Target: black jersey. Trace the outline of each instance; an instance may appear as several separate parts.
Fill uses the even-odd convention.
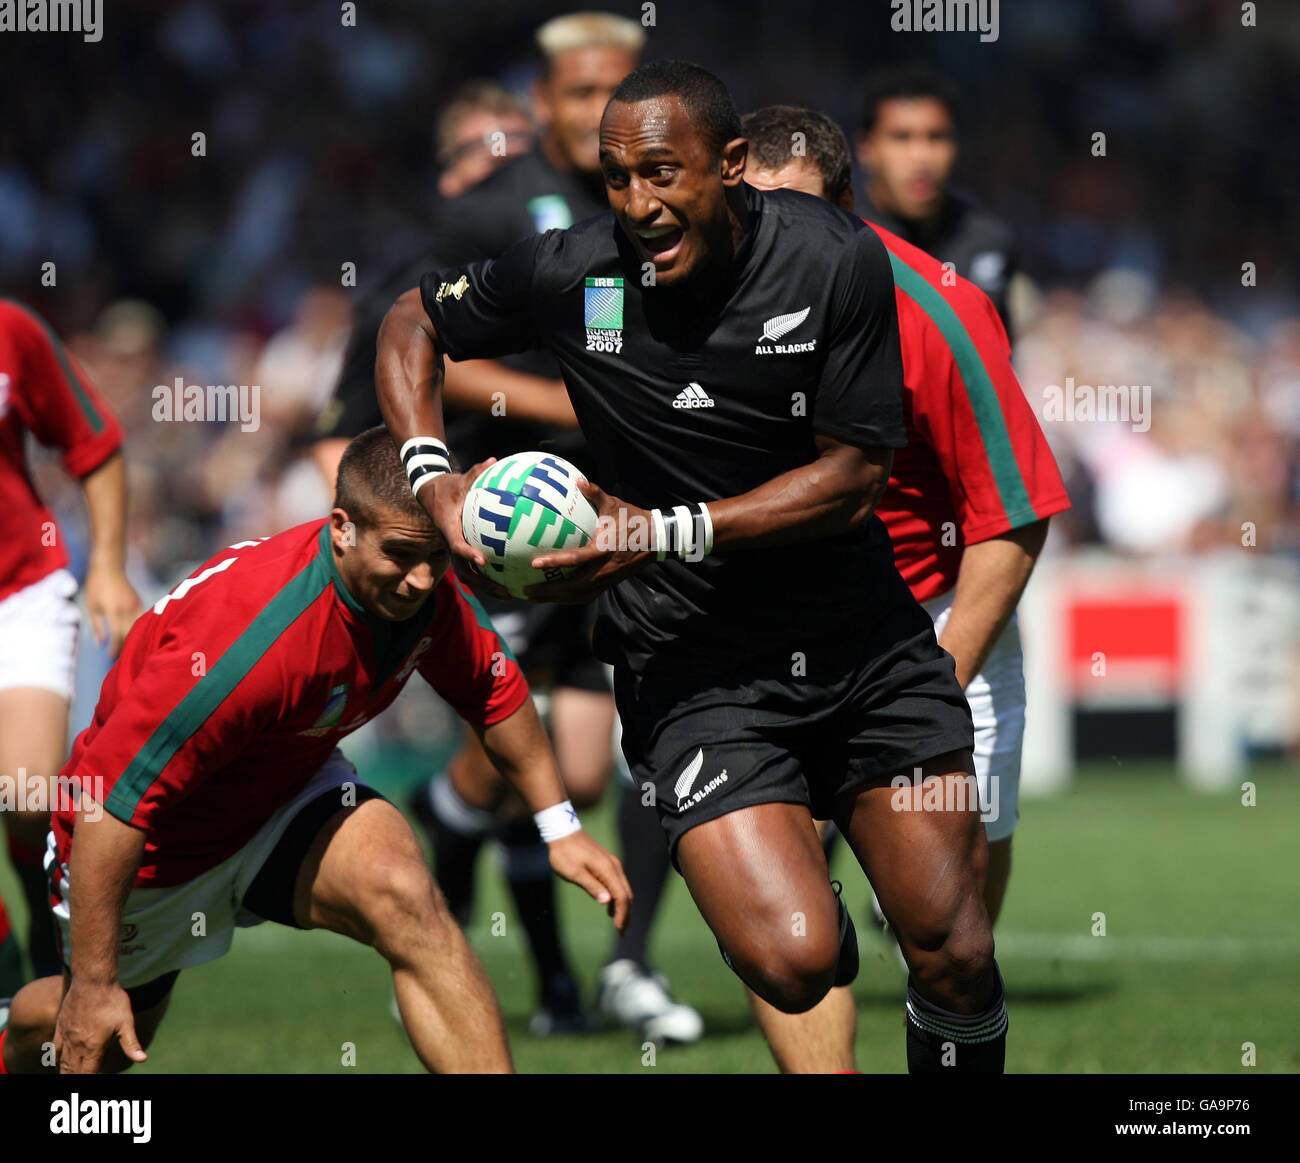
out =
[[[434,223],[432,242],[423,254],[391,273],[357,305],[352,334],[333,399],[317,420],[317,437],[352,437],[383,421],[376,402],[374,379],[378,329],[397,296],[417,285],[421,274],[436,267],[497,257],[515,243],[547,229],[567,227],[608,209],[600,181],[555,170],[539,150],[509,162],[462,196],[442,203]],[[447,437],[465,467],[489,455],[503,455],[524,449],[546,447],[586,468],[586,455],[580,434],[571,429],[555,428],[510,417],[506,416],[448,408]],[[534,351],[511,356],[502,361],[515,370],[555,380],[560,370],[548,352]]]
[[[440,250],[429,246],[420,256],[389,273],[378,286],[360,300],[354,310],[352,330],[332,399],[317,417],[315,432],[316,438],[353,438],[368,429],[384,423],[377,401],[374,376],[379,329],[387,312],[400,295],[418,285],[422,272],[445,261]]]
[[[1008,226],[994,215],[963,196],[950,191],[945,196],[941,214],[934,227],[923,229],[916,223],[879,209],[866,197],[859,206],[862,216],[899,236],[943,262],[952,262],[956,273],[976,284],[992,299],[1009,333],[1011,329],[1007,301],[1008,284],[1017,267],[1014,235]]]
[[[594,479],[609,493],[647,509],[735,496],[815,459],[817,432],[861,447],[904,447],[900,350],[890,264],[878,237],[858,219],[820,200],[790,191],[762,192],[743,186],[751,218],[722,288],[707,307],[692,306],[689,293],[642,285],[640,260],[610,213],[529,239],[496,260],[435,271],[420,281],[424,304],[446,351],[454,358],[497,357],[529,347],[545,347],[557,360],[595,464]],[[875,517],[848,534],[783,548],[724,552],[695,563],[670,560],[649,565],[602,595],[595,639],[599,657],[640,670],[652,665],[697,668],[707,661],[806,650],[812,642],[868,630],[873,592],[894,570],[891,544]]]

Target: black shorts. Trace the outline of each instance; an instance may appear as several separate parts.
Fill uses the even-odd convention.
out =
[[[636,785],[654,784],[655,800],[675,865],[679,839],[689,828],[747,806],[776,802],[805,804],[817,819],[831,818],[839,795],[853,788],[904,772],[936,756],[973,747],[973,721],[951,657],[938,646],[930,616],[907,595],[866,630],[809,642],[807,650],[726,665],[725,660],[691,672],[633,674],[625,668],[616,669],[615,696],[623,728],[622,747]]]
[[[510,601],[479,595],[479,600],[533,685],[544,688],[566,687],[602,693],[611,692],[606,668],[592,653],[591,635],[595,617],[595,604],[575,605]]]

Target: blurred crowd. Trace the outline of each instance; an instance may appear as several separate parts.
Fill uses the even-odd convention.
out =
[[[1118,268],[1099,275],[1083,293],[1060,288],[1038,296],[1014,351],[1017,370],[1066,478],[1075,508],[1053,522],[1068,544],[1101,544],[1128,555],[1195,553],[1243,546],[1300,557],[1300,315],[1280,318],[1256,338],[1184,288],[1162,293],[1146,275]],[[1073,418],[1062,418],[1061,401],[1068,392],[1075,399]]]
[[[561,4],[380,3],[360,5],[355,28],[342,24],[339,5],[267,0],[124,0],[107,11],[104,42],[29,36],[5,64],[11,92],[41,95],[0,126],[0,288],[38,308],[69,341],[125,424],[130,475],[132,559],[145,593],[157,593],[221,545],[321,514],[329,497],[308,455],[314,419],[327,404],[359,296],[423,247],[437,199],[454,196],[496,162],[474,152],[481,124],[438,116],[468,81],[487,77],[522,98],[531,74],[530,33]],[[1068,476],[1076,507],[1053,540],[1061,545],[1101,543],[1128,554],[1198,551],[1241,543],[1246,522],[1261,550],[1300,553],[1300,326],[1296,250],[1285,203],[1298,135],[1288,94],[1300,44],[1300,14],[1269,11],[1269,30],[1242,28],[1240,6],[1208,0],[1068,0],[1003,6],[997,46],[960,34],[891,34],[887,5],[821,4],[813,27],[799,5],[759,0],[741,22],[721,0],[658,4],[649,55],[692,57],[721,73],[743,109],[779,100],[825,108],[852,131],[865,73],[902,57],[927,60],[952,75],[964,95],[960,184],[1016,227],[1025,276],[1015,304],[1017,368]],[[260,385],[260,426],[156,421],[153,388],[183,383]],[[1120,422],[1061,422],[1043,413],[1048,386],[1149,385],[1151,430]],[[75,536],[81,518],[63,477],[42,464],[39,483]],[[520,106],[496,111],[512,155],[529,147],[528,121]],[[56,285],[41,286],[41,263],[55,263]],[[1107,133],[1104,157],[1092,150],[1093,133]]]

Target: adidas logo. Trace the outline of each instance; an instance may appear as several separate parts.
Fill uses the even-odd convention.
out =
[[[677,395],[673,402],[673,408],[680,409],[711,408],[715,406],[714,402],[698,383],[692,381],[687,387]]]

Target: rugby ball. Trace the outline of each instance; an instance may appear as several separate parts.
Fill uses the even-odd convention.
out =
[[[481,552],[486,560],[484,575],[504,586],[513,596],[523,597],[526,586],[567,577],[572,568],[535,569],[530,561],[546,550],[580,548],[595,536],[598,515],[576,485],[583,475],[574,465],[559,456],[542,452],[523,452],[499,460],[481,473],[468,489],[462,512],[462,531],[466,541]]]

